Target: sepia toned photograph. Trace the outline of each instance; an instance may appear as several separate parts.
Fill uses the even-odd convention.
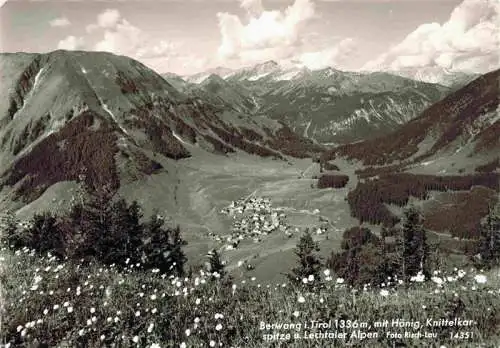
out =
[[[382,348],[500,348],[500,0],[0,0],[0,348],[327,348],[331,347]]]

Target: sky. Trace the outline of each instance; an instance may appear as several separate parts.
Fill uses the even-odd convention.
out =
[[[293,64],[318,69],[330,66],[343,70],[362,71],[440,68],[456,71],[483,73],[499,68],[500,36],[500,0],[235,0],[0,0],[0,52],[48,52],[58,49],[100,51],[107,51],[132,57],[161,73],[170,72],[182,75],[189,75],[219,66],[237,68],[274,60],[284,65]]]

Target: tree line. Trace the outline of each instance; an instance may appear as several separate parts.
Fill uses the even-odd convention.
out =
[[[344,231],[340,252],[333,251],[325,262],[319,255],[319,243],[314,241],[311,234],[308,230],[300,239],[295,249],[298,265],[286,275],[295,285],[310,288],[321,287],[323,277],[320,271],[327,269],[351,286],[363,286],[367,284],[378,286],[390,283],[394,284],[396,279],[406,284],[414,277],[420,277],[425,280],[430,280],[434,271],[439,269],[441,261],[439,257],[438,244],[428,241],[428,232],[424,227],[424,220],[421,212],[416,208],[412,206],[404,210],[403,220],[400,227],[383,228],[379,237],[366,227],[358,226],[350,228]],[[480,228],[480,239],[474,254],[470,259],[471,263],[478,268],[485,269],[500,266],[500,215],[491,210]]]
[[[149,219],[145,219],[140,205],[135,201],[128,203],[122,198],[113,199],[113,189],[103,187],[92,191],[88,188],[80,192],[72,204],[67,214],[60,216],[47,212],[35,214],[26,226],[21,228],[12,212],[3,222],[3,243],[16,250],[27,247],[45,256],[48,252],[61,260],[75,260],[85,265],[97,261],[103,264],[138,270],[158,269],[162,274],[182,276],[193,271],[186,272],[185,267],[188,260],[182,248],[188,243],[182,238],[179,226],[166,228],[164,218],[155,212]],[[344,231],[340,252],[333,251],[325,262],[319,255],[319,243],[314,241],[309,230],[300,238],[295,249],[297,263],[286,276],[293,284],[314,288],[322,286],[322,270],[328,269],[351,285],[358,286],[366,284],[380,285],[396,277],[406,283],[419,273],[429,280],[433,271],[438,266],[437,245],[429,242],[421,212],[413,206],[405,210],[403,220],[400,227],[383,228],[380,237],[365,227],[357,226]],[[488,268],[500,265],[500,215],[491,210],[481,227],[480,236],[475,255],[471,260],[477,267]],[[207,269],[214,279],[224,280],[227,285],[232,280],[225,269],[225,265],[216,249],[208,253]]]

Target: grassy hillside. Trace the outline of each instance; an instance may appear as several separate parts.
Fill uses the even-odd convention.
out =
[[[5,300],[0,328],[0,343],[12,342],[9,347],[32,347],[33,342],[46,341],[50,347],[248,347],[331,347],[335,346],[372,347],[400,346],[403,341],[406,347],[495,347],[499,341],[500,315],[500,277],[497,270],[485,273],[459,269],[452,269],[434,274],[431,282],[421,283],[416,279],[406,288],[395,280],[387,280],[389,287],[352,289],[326,270],[320,275],[326,286],[311,294],[287,283],[265,284],[254,278],[248,278],[225,286],[203,271],[197,272],[183,279],[168,277],[154,271],[147,273],[136,272],[132,265],[123,271],[97,264],[86,266],[72,262],[59,262],[48,256],[40,258],[26,249],[12,252],[3,248],[1,253],[3,296]],[[432,326],[440,318],[454,321],[456,317],[469,326]],[[345,332],[347,338],[314,338],[315,333]],[[332,323],[332,328],[310,329],[312,320]],[[395,327],[391,322],[398,318],[411,323],[412,327]],[[268,329],[265,324],[291,324],[292,328]],[[430,338],[408,338],[419,331]],[[384,327],[383,320],[388,320],[388,327]],[[393,338],[399,333],[404,338]],[[390,339],[387,332],[393,333]],[[284,336],[272,336],[277,333]]]

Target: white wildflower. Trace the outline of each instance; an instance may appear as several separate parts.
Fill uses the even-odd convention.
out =
[[[479,274],[474,277],[474,278],[477,283],[482,284],[486,283],[487,281],[487,277],[485,275]]]

